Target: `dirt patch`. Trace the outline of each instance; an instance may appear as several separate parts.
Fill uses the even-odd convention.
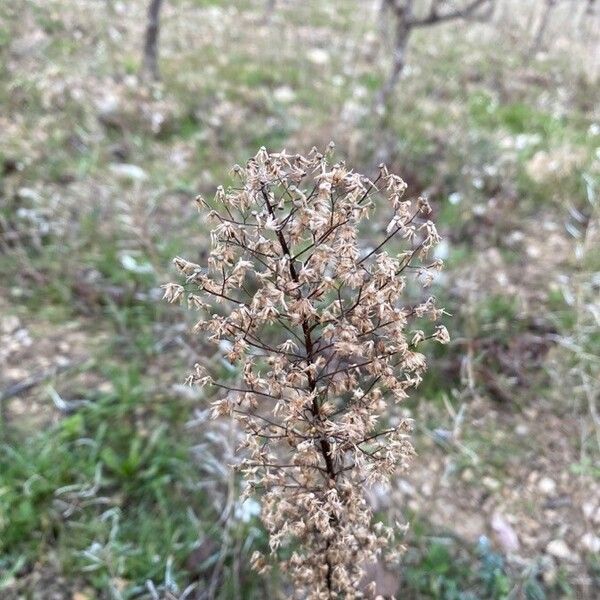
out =
[[[108,384],[96,371],[90,369],[95,346],[102,336],[93,336],[84,323],[78,321],[56,324],[28,319],[27,321],[6,309],[3,301],[0,310],[4,314],[0,319],[0,392],[4,421],[8,424],[18,422],[19,426],[40,428],[54,422],[70,410],[68,403],[75,399],[73,395],[81,394],[83,390],[106,390]],[[60,390],[60,396],[55,388]]]

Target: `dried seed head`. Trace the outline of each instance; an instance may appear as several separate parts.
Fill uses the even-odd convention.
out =
[[[431,332],[407,329],[412,321],[426,317],[434,321],[444,314],[431,297],[409,303],[405,290],[429,285],[441,267],[439,260],[427,265],[423,261],[440,238],[432,222],[424,219],[432,211],[426,199],[405,200],[406,183],[382,165],[374,182],[340,164],[329,165],[332,144],[324,154],[313,148],[308,157],[260,150],[244,167],[233,167],[242,184],[229,190],[219,187],[209,215],[214,223],[206,269],[179,257],[173,261],[186,279],[188,304],[204,314],[193,330],[222,345],[227,361],[241,365],[239,383],[215,382],[198,364],[188,382],[201,385],[213,384],[220,393],[212,406],[213,416],[235,415],[246,432],[244,470],[252,488],[261,490],[262,518],[270,536],[271,552],[293,579],[298,593],[310,598],[358,597],[363,568],[393,543],[393,530],[380,524],[371,528],[371,511],[362,494],[363,485],[386,480],[407,467],[414,453],[409,439],[410,425],[404,418],[389,419],[396,403],[407,397],[409,390],[419,384],[426,367],[425,356],[415,350],[426,338],[448,343],[448,332],[441,324]],[[369,248],[361,242],[360,225],[373,211],[381,194],[391,212],[383,238]],[[174,303],[187,293],[180,284],[166,284],[165,299]],[[262,573],[268,567],[265,557],[255,554],[251,563]]]

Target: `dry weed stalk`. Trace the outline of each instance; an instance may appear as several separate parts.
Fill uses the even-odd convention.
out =
[[[228,344],[228,360],[240,366],[240,382],[215,381],[199,364],[189,383],[212,386],[223,391],[213,405],[213,416],[235,415],[246,431],[244,470],[253,490],[261,490],[262,519],[270,535],[270,548],[283,569],[290,573],[298,595],[315,599],[361,597],[369,592],[361,588],[362,569],[392,543],[393,531],[379,523],[371,528],[371,512],[362,495],[363,486],[386,479],[407,466],[414,452],[409,439],[410,422],[389,412],[388,398],[400,403],[420,381],[427,363],[417,348],[422,341],[433,338],[444,344],[449,336],[441,324],[428,333],[408,330],[408,323],[417,318],[439,319],[443,312],[432,299],[410,306],[403,303],[410,280],[427,287],[442,262],[422,262],[439,238],[434,225],[427,218],[431,210],[426,199],[404,200],[405,182],[382,166],[376,181],[348,170],[342,162],[331,166],[327,157],[313,149],[308,157],[261,151],[243,167],[233,167],[241,185],[227,191],[219,187],[214,206],[207,215],[214,224],[208,269],[178,257],[174,261],[188,285],[166,284],[164,297],[172,303],[185,298],[190,306],[206,314],[194,328],[214,341]],[[367,250],[359,244],[359,225],[375,207],[374,194],[383,193],[393,214],[381,242]],[[390,241],[404,240],[407,247],[395,255],[385,250]],[[253,564],[260,570],[269,568],[265,557],[255,554]],[[197,200],[202,208],[209,205],[201,198]]]

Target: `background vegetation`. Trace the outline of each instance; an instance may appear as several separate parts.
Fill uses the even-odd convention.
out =
[[[0,596],[4,598],[277,598],[287,593],[277,575],[258,577],[246,568],[250,553],[266,544],[255,501],[238,502],[238,484],[229,471],[237,436],[230,424],[207,419],[208,399],[180,384],[200,353],[227,370],[222,354],[180,325],[183,315],[159,302],[159,285],[173,278],[169,262],[176,253],[200,261],[209,241],[192,202],[197,192],[210,196],[234,163],[246,161],[260,146],[301,152],[335,139],[339,156],[368,174],[383,160],[409,183],[411,193],[428,195],[445,242],[439,253],[448,265],[434,292],[453,317],[447,323],[454,341],[430,359],[434,367],[406,410],[416,419],[418,456],[412,472],[389,489],[372,489],[371,500],[383,518],[408,524],[403,572],[374,572],[383,590],[403,598],[595,598],[600,592],[600,424],[598,415],[600,336],[600,108],[598,18],[578,2],[558,3],[540,40],[535,37],[545,3],[503,1],[485,23],[459,22],[415,31],[408,48],[407,65],[385,115],[372,109],[388,74],[391,52],[391,18],[378,19],[377,3],[354,1],[277,2],[268,19],[263,1],[168,0],[163,8],[160,44],[161,82],[140,81],[146,3],[91,0],[27,0],[0,4]]]

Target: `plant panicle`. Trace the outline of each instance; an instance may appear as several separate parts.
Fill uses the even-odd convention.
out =
[[[432,332],[408,329],[415,319],[438,321],[443,313],[432,296],[413,305],[406,302],[410,287],[427,287],[443,263],[426,258],[440,238],[429,218],[431,210],[426,198],[406,199],[406,183],[381,165],[374,181],[347,168],[343,162],[330,164],[331,146],[324,155],[314,148],[308,156],[261,150],[243,167],[235,166],[232,172],[239,184],[227,190],[218,188],[213,206],[199,196],[198,207],[207,207],[212,228],[207,268],[178,257],[173,260],[186,284],[166,284],[164,297],[171,302],[184,301],[202,315],[193,329],[215,342],[226,343],[226,359],[240,367],[239,383],[215,380],[199,363],[187,381],[191,384],[215,386],[219,393],[211,408],[214,417],[233,415],[246,432],[242,468],[252,490],[261,490],[262,520],[269,533],[271,553],[292,579],[298,593],[314,599],[363,597],[366,592],[361,582],[365,567],[393,545],[393,529],[379,524],[371,526],[372,512],[362,494],[363,486],[387,480],[395,473],[407,468],[414,453],[410,440],[411,422],[389,410],[421,382],[427,363],[417,347],[426,339],[449,342],[445,326],[432,326]],[[378,194],[386,199],[392,214],[379,242],[369,249],[361,243],[359,226],[375,211]],[[268,558],[256,553],[251,561],[259,571],[269,569]],[[400,252],[388,249],[403,241]]]

